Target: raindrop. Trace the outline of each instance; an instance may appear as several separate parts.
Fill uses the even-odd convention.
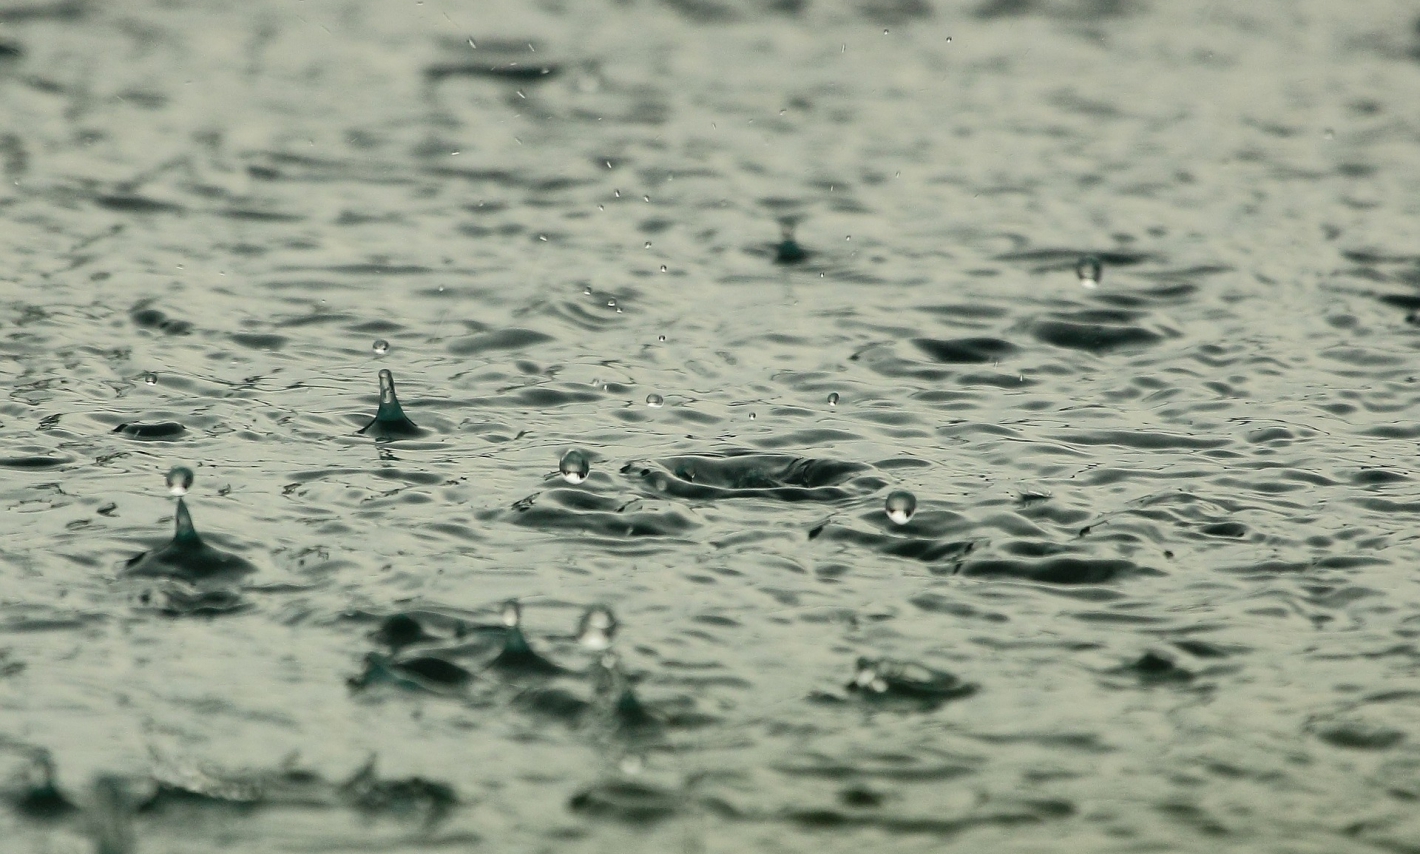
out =
[[[616,198],[620,198],[621,194],[619,189],[614,189],[614,195]]]
[[[888,28],[884,28],[883,33],[884,35],[888,35],[890,31],[889,30]]]
[[[755,420],[757,416],[755,412],[750,412],[748,416],[749,420]]]
[[[827,402],[830,407],[836,407],[841,397],[835,392],[828,395]]]
[[[520,625],[521,615],[521,610],[519,602],[513,598],[505,602],[502,606],[500,614],[501,620],[504,625],[509,628],[516,628]]]
[[[474,38],[470,37],[468,40],[468,45],[473,49],[477,49],[477,46],[475,42]]]
[[[1075,268],[1082,287],[1093,289],[1098,286],[1102,275],[1102,264],[1099,258],[1092,255],[1080,257]]]
[[[648,194],[643,196],[643,201],[648,203],[651,201]]]
[[[584,295],[592,295],[592,288],[589,286],[585,286],[583,291]]]
[[[647,396],[646,403],[650,408],[660,408],[664,403],[664,398],[658,394],[652,393]]]
[[[888,517],[892,522],[898,525],[905,525],[914,515],[916,508],[916,500],[912,493],[904,490],[897,490],[888,495],[885,504],[885,510]]]
[[[170,494],[179,497],[185,495],[192,486],[194,479],[194,474],[191,469],[181,466],[175,466],[166,474],[166,484]]]
[[[667,340],[666,336],[663,334],[658,336],[658,341],[663,343]]]
[[[585,453],[576,449],[567,451],[562,457],[559,463],[559,471],[564,480],[569,483],[575,485],[582,483],[587,479],[590,469],[589,461]]]
[[[158,381],[158,374],[151,372],[146,372],[143,376],[144,383],[148,385],[156,385]]]
[[[648,250],[652,248],[652,242],[650,241],[646,241],[643,248]]]
[[[588,609],[580,618],[577,634],[579,643],[591,650],[600,652],[608,649],[611,645],[612,639],[617,627],[617,620],[607,606],[596,605]]]
[[[388,353],[390,346],[387,340],[381,339],[377,339],[373,344],[372,349],[376,356],[382,356]]]
[[[615,299],[608,299],[607,304],[608,307],[614,307],[618,306]]]
[[[668,271],[667,265],[661,265],[660,268],[660,272],[665,273]]]

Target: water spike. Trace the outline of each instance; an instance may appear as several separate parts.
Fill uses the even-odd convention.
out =
[[[775,248],[774,263],[785,265],[797,264],[806,260],[809,253],[794,239],[794,226],[792,222],[783,222],[781,226],[781,241]]]
[[[203,545],[202,541],[194,526],[190,513],[183,498],[179,496],[175,516],[175,533],[173,543],[194,546],[199,546]]]
[[[357,432],[379,439],[386,439],[412,437],[422,435],[424,431],[412,422],[404,413],[397,397],[392,373],[387,368],[379,371],[380,400],[379,407],[374,418]]]
[[[521,617],[521,609],[518,601],[509,599],[502,607],[501,618],[505,627],[504,646],[496,658],[490,662],[490,666],[509,673],[541,675],[552,675],[562,672],[562,668],[554,663],[544,658],[532,649],[520,627]]]

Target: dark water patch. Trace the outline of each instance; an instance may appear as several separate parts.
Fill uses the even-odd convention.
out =
[[[789,502],[812,501],[837,502],[875,489],[881,481],[865,476],[872,469],[862,464],[830,460],[748,452],[729,452],[722,455],[673,456],[660,461],[633,461],[622,467],[621,473],[649,488],[653,493],[694,500],[711,500],[731,498],[770,498]]]
[[[832,523],[810,530],[809,539],[822,539],[826,542],[841,542],[867,548],[884,555],[915,560],[931,564],[943,563],[940,571],[949,573],[957,570],[961,559],[975,548],[976,542],[972,540],[953,540],[921,536],[899,535],[857,529]]]
[[[600,818],[607,818],[634,824],[649,824],[669,818],[677,812],[684,798],[679,793],[636,781],[624,780],[610,780],[580,791],[570,799],[568,806],[572,811]]]
[[[356,692],[375,686],[386,685],[409,691],[424,691],[437,694],[453,694],[461,692],[475,679],[470,671],[444,657],[429,655],[420,655],[402,658],[371,652],[365,656],[362,672],[346,680],[349,687]]]
[[[996,261],[1033,264],[1032,272],[1044,272],[1074,270],[1081,257],[1093,257],[1099,259],[1106,267],[1131,266],[1155,260],[1155,256],[1147,253],[1060,249],[1043,249],[1013,252],[995,256]]]
[[[935,361],[949,364],[982,363],[996,362],[1013,355],[1019,350],[1016,346],[1007,341],[995,338],[979,337],[980,338],[939,339],[917,338],[911,343]]]
[[[130,313],[130,318],[134,324],[141,328],[159,331],[171,335],[186,335],[192,331],[193,325],[187,321],[170,318],[162,311],[148,307],[144,304],[139,304]]]
[[[1051,439],[1076,445],[1095,446],[1114,446],[1145,450],[1204,450],[1220,448],[1232,444],[1230,439],[1214,439],[1144,430],[1132,431],[1119,431],[1099,430],[1058,434]]]
[[[639,500],[608,497],[577,489],[553,489],[526,497],[515,503],[505,518],[517,526],[546,531],[583,531],[609,537],[669,537],[681,535],[699,527],[699,523],[676,510],[657,511],[643,508]]]
[[[1194,673],[1176,664],[1171,657],[1150,651],[1145,653],[1135,660],[1119,667],[1113,672],[1132,676],[1146,684],[1178,684],[1191,682],[1195,677]]]
[[[1335,747],[1351,750],[1370,751],[1384,751],[1398,746],[1406,740],[1406,733],[1387,727],[1369,725],[1358,722],[1341,722],[1317,726],[1312,731],[1322,741]]]
[[[278,350],[284,347],[289,339],[285,336],[273,334],[247,333],[234,333],[229,336],[233,342],[245,347],[256,350]]]
[[[936,593],[924,593],[913,597],[908,600],[914,606],[929,613],[945,614],[956,618],[980,620],[993,623],[1001,623],[1008,622],[1009,618],[1003,613],[983,611],[962,601],[958,598]]]
[[[20,43],[8,40],[0,40],[0,61],[13,60],[23,57],[24,53],[24,48]],[[16,171],[7,169],[7,172]]]
[[[175,422],[154,422],[150,423],[130,422],[121,424],[114,428],[113,432],[129,438],[145,441],[165,441],[179,439],[186,435],[186,429],[182,424]]]
[[[307,219],[304,215],[265,210],[242,208],[231,208],[218,211],[218,215],[227,219],[252,222],[287,223],[301,222]]]
[[[982,810],[980,814],[953,818],[900,816],[858,812],[852,814],[832,809],[789,810],[781,818],[810,830],[847,829],[859,828],[876,830],[891,835],[924,835],[951,838],[967,832],[987,827],[1008,828],[1067,818],[1076,813],[1073,804],[1065,801],[1039,801],[1025,804],[1017,811],[999,811]]]
[[[1199,529],[1202,534],[1213,537],[1232,538],[1241,538],[1246,536],[1248,532],[1247,526],[1238,522],[1231,521],[1227,522],[1220,522],[1204,525]]]
[[[510,328],[452,340],[446,347],[454,355],[469,355],[499,350],[521,350],[553,340],[552,336],[529,329]]]
[[[72,458],[66,457],[42,455],[26,455],[0,458],[0,468],[16,470],[48,470],[58,468],[73,462]]]
[[[517,61],[497,62],[458,62],[436,63],[425,67],[424,74],[427,79],[436,83],[452,78],[465,78],[486,79],[511,83],[528,83],[554,79],[561,71],[560,65],[553,63],[525,63]]]
[[[965,682],[952,674],[932,669],[916,663],[863,657],[858,659],[854,677],[845,688],[870,703],[888,705],[906,704],[921,711],[930,711],[950,701],[968,697],[980,690],[978,685]]]
[[[19,2],[0,7],[0,23],[14,24],[38,21],[74,21],[86,16],[90,10],[90,4],[84,0],[53,0],[46,2]]]
[[[1154,305],[1162,305],[1182,303],[1191,299],[1199,293],[1197,286],[1190,284],[1174,284],[1159,287],[1126,291],[1109,290],[1096,293],[1093,298],[1098,302],[1124,309],[1144,308]]]
[[[182,213],[186,210],[182,205],[142,196],[123,194],[97,196],[94,200],[99,206],[108,210],[125,213],[148,214],[171,213]]]
[[[1365,468],[1355,473],[1351,478],[1352,483],[1363,486],[1381,486],[1410,481],[1410,476],[1400,472],[1377,468]]]
[[[1122,559],[1103,559],[1064,557],[1052,557],[1036,561],[979,559],[963,562],[959,574],[974,577],[990,578],[995,577],[1016,579],[1054,585],[1082,585],[1105,584],[1141,575],[1161,575],[1159,571]]]
[[[455,789],[447,783],[418,776],[388,779],[382,778],[376,773],[375,759],[371,758],[369,762],[338,787],[341,799],[351,807],[362,812],[416,818],[426,825],[436,824],[443,819],[460,803]]]
[[[1165,339],[1162,334],[1131,322],[1137,316],[1132,313],[1120,311],[1081,312],[1057,314],[1055,319],[1037,321],[1030,327],[1036,340],[1054,346],[1103,354],[1117,350],[1142,348],[1157,344]]]

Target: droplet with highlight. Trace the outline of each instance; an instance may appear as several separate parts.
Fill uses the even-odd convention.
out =
[[[650,408],[661,408],[664,404],[664,398],[658,394],[652,393],[647,396],[646,403]]]
[[[376,356],[382,356],[388,353],[390,348],[389,342],[383,339],[378,339],[373,342],[372,349]]]
[[[837,407],[841,396],[836,392],[828,394],[827,402],[829,407]]]
[[[585,481],[589,475],[590,465],[586,453],[574,449],[567,452],[563,455],[559,463],[559,471],[564,480],[570,484],[576,485]]]
[[[166,475],[166,485],[170,494],[176,496],[186,495],[194,481],[194,474],[192,470],[183,466],[173,466]]]
[[[892,522],[898,525],[904,525],[911,519],[915,512],[917,503],[914,494],[904,490],[897,490],[888,495],[885,504],[885,510],[888,517]]]
[[[503,604],[500,614],[501,620],[504,626],[510,628],[515,628],[519,627],[521,619],[521,610],[519,602],[514,599],[510,599]]]
[[[150,386],[158,384],[158,374],[151,372],[146,372],[143,376],[144,383]]]
[[[1080,258],[1076,266],[1076,271],[1082,287],[1092,289],[1097,287],[1102,278],[1102,262],[1097,256],[1089,255]]]
[[[617,621],[610,609],[600,604],[587,609],[580,619],[577,632],[578,643],[593,651],[604,651],[610,648],[617,626]]]

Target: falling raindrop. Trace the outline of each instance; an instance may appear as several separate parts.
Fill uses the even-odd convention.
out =
[[[646,403],[650,408],[660,408],[664,403],[664,398],[658,394],[652,393],[647,396]]]
[[[840,399],[839,393],[833,392],[828,395],[827,402],[830,407],[836,407]]]
[[[519,602],[514,599],[509,599],[502,606],[500,614],[501,620],[504,626],[510,628],[515,628],[520,625],[521,615],[521,610]]]
[[[596,605],[589,608],[580,619],[577,632],[579,643],[590,650],[599,652],[607,650],[610,646],[617,627],[617,621],[610,609],[601,605]]]
[[[559,471],[564,480],[569,483],[575,485],[582,483],[587,479],[590,469],[589,460],[584,452],[573,449],[563,455],[559,463]]]
[[[374,341],[372,348],[376,356],[382,356],[388,353],[390,348],[389,342],[383,339],[378,339]]]
[[[175,466],[166,474],[166,484],[170,494],[176,496],[183,496],[188,492],[194,481],[194,474],[191,469],[181,466]]]
[[[646,241],[643,248],[648,250],[652,248],[652,242],[650,241]]]
[[[666,335],[662,334],[658,336],[658,341],[663,343],[667,340]]]
[[[892,522],[898,525],[905,525],[914,515],[916,508],[916,500],[912,493],[904,490],[897,490],[888,495],[885,504],[885,510],[888,517]]]
[[[660,268],[660,272],[665,273],[668,271],[667,265],[661,265]]]
[[[1097,287],[1102,277],[1102,262],[1098,257],[1091,255],[1081,257],[1077,263],[1076,270],[1081,285],[1086,288],[1092,289]]]
[[[157,384],[158,380],[158,375],[152,372],[148,372],[143,375],[144,383],[151,386]]]

